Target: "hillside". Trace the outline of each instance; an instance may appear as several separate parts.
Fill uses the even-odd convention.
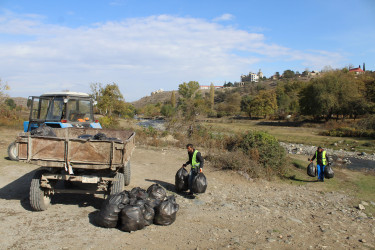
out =
[[[157,104],[158,102],[163,103],[170,101],[172,91],[163,91],[165,92],[157,93],[153,94],[149,96],[146,96],[136,101],[130,103],[133,104],[136,109],[140,108],[148,104]],[[257,84],[265,86],[267,88],[274,88],[277,86],[277,82],[282,81],[286,81],[289,79],[272,80],[274,79],[268,79],[263,81],[256,83]],[[215,93],[230,91],[243,88],[244,87],[226,87],[228,88],[219,89],[215,89]],[[312,78],[310,77],[297,77],[289,80],[296,80],[305,82],[310,80]],[[209,93],[209,89],[204,89],[200,90],[203,96],[207,93]],[[175,90],[176,98],[176,100],[178,100],[179,94],[178,95],[178,90]],[[242,95],[240,96],[247,94],[246,92],[240,91],[238,92]]]
[[[22,97],[9,97],[9,98],[14,100],[15,104],[18,106],[27,107],[27,100],[29,99]]]
[[[133,104],[136,109],[140,108],[148,104],[155,104],[159,102],[162,103],[166,103],[164,102],[170,101],[171,97],[172,91],[164,91],[164,92],[153,94],[150,96],[146,96],[136,101],[130,103]],[[176,97],[177,100],[178,98],[178,91],[175,91]]]

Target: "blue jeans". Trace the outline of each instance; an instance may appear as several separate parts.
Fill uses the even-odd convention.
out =
[[[194,169],[191,169],[188,176],[188,183],[189,191],[192,192],[192,185],[194,178],[197,174],[196,170],[195,172]]]
[[[318,180],[324,180],[324,171],[325,165],[320,166],[319,163],[317,166]]]

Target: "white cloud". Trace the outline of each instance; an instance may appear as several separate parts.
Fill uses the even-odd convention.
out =
[[[229,21],[234,19],[234,16],[232,14],[226,13],[222,15],[213,19],[213,21],[217,22],[220,21]]]
[[[89,91],[89,84],[96,82],[109,83],[116,82],[127,100],[133,101],[161,87],[166,90],[177,89],[179,84],[185,81],[196,80],[203,84],[213,82],[238,81],[241,74],[259,68],[267,61],[300,61],[305,66],[323,66],[330,62],[332,66],[342,57],[338,54],[322,51],[304,52],[298,51],[275,44],[268,44],[263,34],[253,33],[201,19],[180,17],[165,15],[128,19],[118,22],[97,23],[90,26],[75,28],[46,24],[43,17],[22,17],[9,14],[0,19],[0,53],[3,59],[0,63],[0,77],[11,86],[10,95],[15,96],[37,95],[43,92],[67,89],[78,91]]]

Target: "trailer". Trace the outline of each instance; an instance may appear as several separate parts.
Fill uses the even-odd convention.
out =
[[[18,154],[17,157],[19,161],[40,166],[41,167],[35,174],[31,182],[29,195],[31,208],[36,211],[41,211],[46,210],[50,203],[52,196],[57,193],[107,194],[114,194],[122,191],[125,185],[129,185],[131,176],[130,161],[131,156],[135,147],[135,132],[131,131],[99,129],[91,128],[56,128],[52,130],[56,136],[49,136],[33,135],[29,132],[22,133],[16,138],[15,145]],[[66,185],[83,183],[93,185],[95,189],[59,188],[55,185],[62,180]]]

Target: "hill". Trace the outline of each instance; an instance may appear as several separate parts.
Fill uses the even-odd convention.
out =
[[[164,91],[162,92],[153,94],[150,96],[146,96],[136,101],[130,103],[136,108],[140,108],[148,104],[156,104],[160,102],[160,103],[164,103],[171,100],[172,91]],[[178,92],[179,91],[175,91],[176,96],[176,100],[177,100],[179,95]]]

